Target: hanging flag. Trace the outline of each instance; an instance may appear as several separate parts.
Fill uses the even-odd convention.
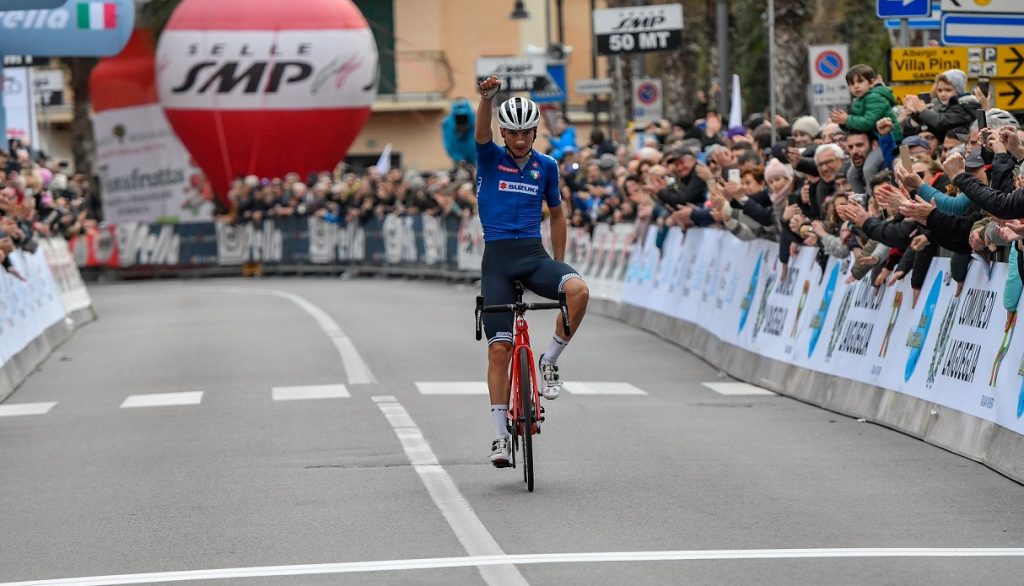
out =
[[[387,143],[377,162],[376,167],[377,172],[382,176],[388,173],[391,168],[391,163],[392,143]]]
[[[117,27],[117,15],[116,4],[112,2],[103,3],[99,2],[90,2],[77,4],[77,12],[78,28],[83,29],[94,30],[113,29]]]
[[[729,117],[729,127],[737,127],[743,125],[741,97],[740,80],[738,74],[733,74],[732,79],[732,90],[731,107]]]

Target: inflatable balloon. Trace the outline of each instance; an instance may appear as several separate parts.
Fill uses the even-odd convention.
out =
[[[364,17],[350,0],[185,0],[174,12],[160,40],[157,52],[157,81],[161,103],[172,126],[222,198],[235,178],[251,174],[263,177],[278,177],[292,171],[303,174],[335,168],[369,116],[377,85],[377,54],[373,36]]]

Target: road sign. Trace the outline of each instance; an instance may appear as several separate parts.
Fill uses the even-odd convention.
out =
[[[918,48],[892,48],[890,56],[890,81],[915,81],[934,80],[935,76],[949,69],[955,69],[968,70],[969,55],[966,47],[922,47]]]
[[[885,28],[892,30],[897,30],[901,29],[903,21],[907,23],[909,29],[914,30],[939,30],[941,26],[940,18],[942,13],[939,0],[931,0],[931,14],[927,17],[912,17],[904,19],[898,18],[890,18],[884,20]]]
[[[496,75],[502,82],[502,89],[515,92],[522,91],[541,91],[546,89],[548,73],[545,57],[535,56],[506,56],[504,57],[482,57],[477,59],[475,65],[477,81],[478,83],[490,75]]]
[[[633,121],[638,124],[656,121],[662,118],[663,114],[662,84],[660,79],[641,79],[633,81]]]
[[[1024,13],[1024,4],[1019,0],[941,0],[941,10],[944,12],[957,12],[980,13],[988,14],[995,13]]]
[[[848,47],[845,43],[836,45],[824,45],[812,46],[808,47],[809,55],[811,90],[811,103],[815,106],[840,105],[850,103],[850,96],[845,77],[849,62],[848,53]]]
[[[1019,111],[1024,110],[1024,79],[1011,79],[1007,80],[993,80],[992,85],[992,93],[994,100],[994,106],[1009,111]]]
[[[948,45],[1002,45],[1024,43],[1024,14],[986,14],[964,13],[944,13],[941,20],[941,29],[942,43]]]
[[[997,72],[995,77],[1005,78],[1014,77],[1020,77],[1024,78],[1024,45],[1006,45],[997,48]]]
[[[534,102],[541,103],[558,103],[566,101],[566,69],[564,63],[549,63],[546,67],[545,89],[538,92],[531,92],[531,98]]]
[[[877,0],[876,7],[876,13],[879,18],[896,18],[925,17],[930,16],[931,6],[931,0]]]
[[[594,10],[592,14],[594,34],[597,42],[597,54],[602,55],[610,55],[679,50],[682,45],[683,15],[682,4],[639,6],[624,8]]]
[[[613,92],[612,81],[610,78],[599,78],[595,79],[587,79],[577,80],[575,84],[575,90],[577,94],[584,95],[594,95],[609,94]]]

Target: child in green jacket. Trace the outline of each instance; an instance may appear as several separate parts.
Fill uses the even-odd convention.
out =
[[[865,132],[879,140],[875,124],[883,117],[889,117],[893,122],[892,134],[897,143],[902,142],[902,130],[893,108],[897,103],[891,89],[884,85],[880,77],[869,65],[857,64],[850,68],[845,76],[853,99],[849,113],[841,110],[834,110],[829,114],[830,120],[847,129],[853,129]],[[865,182],[869,184],[874,175],[885,165],[883,156],[879,148],[874,148],[865,160],[863,171]]]

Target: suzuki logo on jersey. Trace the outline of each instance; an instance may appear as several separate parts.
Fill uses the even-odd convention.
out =
[[[520,171],[517,169],[513,168],[499,164],[497,167],[498,170],[506,172],[514,173],[518,173]]]
[[[502,191],[526,194],[531,195],[536,195],[539,191],[538,186],[524,183],[500,181],[499,184],[499,190]]]

